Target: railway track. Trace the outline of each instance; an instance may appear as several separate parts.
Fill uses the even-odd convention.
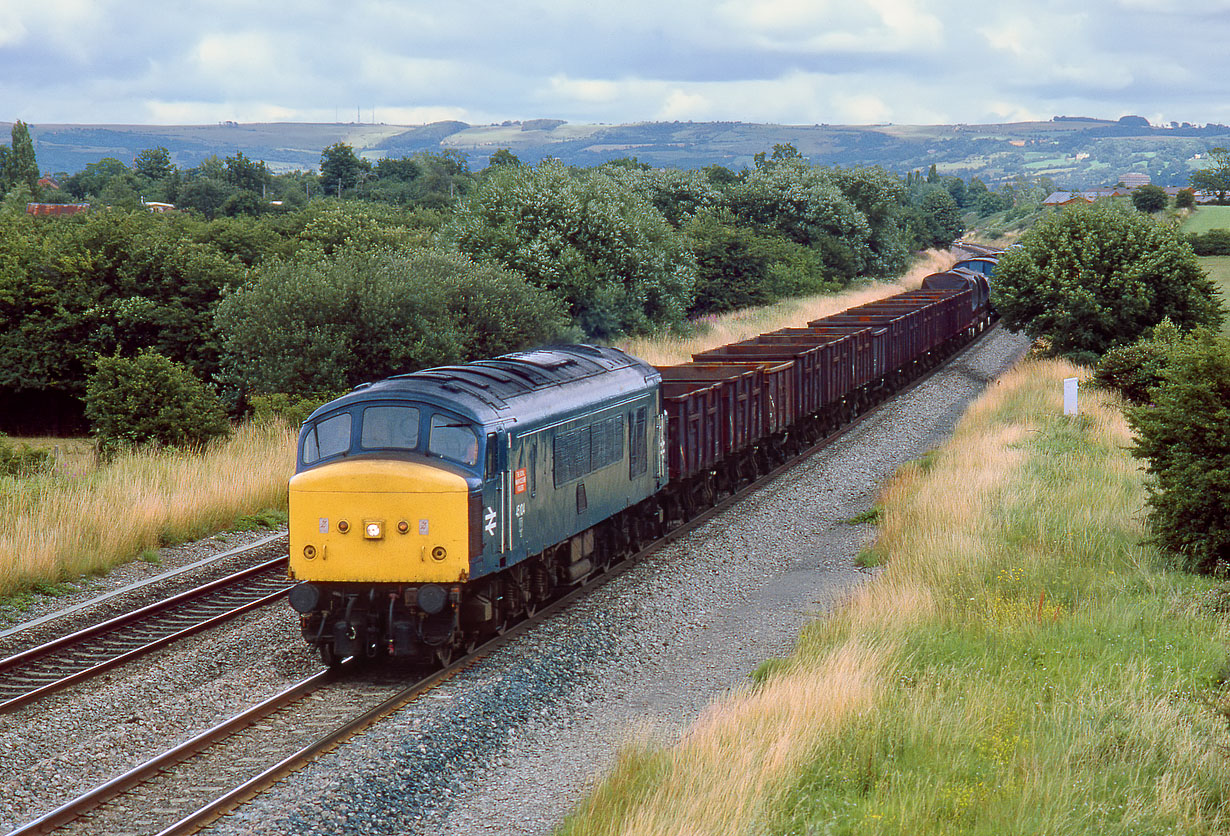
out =
[[[167,751],[9,834],[15,836],[40,833],[89,834],[103,832],[145,833],[160,836],[193,833],[231,811],[269,787],[384,718],[390,716],[447,679],[473,665],[514,636],[547,619],[580,596],[626,572],[637,560],[680,538],[753,493],[851,430],[879,408],[878,404],[828,437],[671,531],[636,554],[590,580],[446,668],[432,672],[407,668],[379,669],[360,675],[350,659],[338,670],[321,671],[223,723]],[[981,335],[948,359],[904,386],[897,396],[912,389],[981,340]],[[405,685],[408,672],[413,682]]]
[[[286,557],[278,557],[101,623],[61,637],[0,660],[0,712],[15,709],[65,687],[81,682],[123,663],[276,600],[285,594],[291,584],[286,578]]]

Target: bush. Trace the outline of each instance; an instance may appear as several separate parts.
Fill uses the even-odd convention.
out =
[[[18,445],[14,444],[6,435],[0,432],[0,476],[26,476],[49,469],[52,461],[52,455],[49,451],[35,448],[25,443]]]
[[[282,421],[293,427],[301,425],[312,412],[322,405],[340,396],[342,391],[330,394],[308,395],[304,396],[282,393],[251,396],[250,401],[253,411],[253,419],[259,422],[270,421]]]
[[[1151,214],[1164,210],[1168,202],[1168,196],[1162,188],[1151,184],[1147,184],[1138,187],[1131,193],[1131,200],[1137,210]]]
[[[1111,349],[1105,353],[1099,361],[1094,374],[1094,383],[1116,391],[1131,403],[1142,404],[1151,400],[1153,388],[1161,384],[1171,350],[1182,341],[1182,333],[1167,317],[1145,337],[1132,344]]]
[[[696,270],[684,238],[645,197],[605,170],[573,171],[557,161],[547,160],[535,167],[498,166],[475,193],[462,203],[440,234],[441,241],[480,261],[493,262],[523,275],[530,284],[563,299],[574,322],[590,335],[602,339],[625,333],[644,333],[655,327],[680,323],[691,300]]]
[[[1230,341],[1202,329],[1173,348],[1161,383],[1154,391],[1154,403],[1128,409],[1128,419],[1138,438],[1132,454],[1147,461],[1147,471],[1155,477],[1149,489],[1150,523],[1156,544],[1177,556],[1182,566],[1191,571],[1225,573],[1230,564],[1230,513],[1225,498],[1230,495],[1230,368]]]
[[[229,426],[221,401],[208,386],[195,377],[189,369],[152,350],[145,350],[135,360],[119,357],[99,358],[87,386],[85,411],[102,456],[109,457],[124,449],[145,446],[189,447],[202,445],[210,440],[228,434]]]
[[[1197,256],[1220,255],[1230,255],[1230,230],[1222,229],[1214,229],[1202,234],[1190,234],[1185,238]]]
[[[1043,219],[1021,239],[1021,247],[1009,249],[1000,259],[992,286],[993,301],[1007,328],[1048,340],[1055,354],[1092,365],[1107,349],[1132,343],[1167,316],[1180,328],[1218,327],[1223,316],[1213,283],[1174,229],[1136,211],[1100,204],[1088,207],[1073,207]]]
[[[1176,208],[1192,208],[1196,206],[1195,193],[1191,188],[1180,189],[1176,196],[1175,203]]]
[[[357,384],[436,365],[493,356],[551,341],[566,324],[560,299],[531,285],[519,274],[488,264],[479,264],[460,253],[426,249],[389,250],[346,246],[327,256],[312,255],[264,264],[247,284],[221,301],[215,320],[223,341],[227,393],[288,393],[301,397],[348,389]]]

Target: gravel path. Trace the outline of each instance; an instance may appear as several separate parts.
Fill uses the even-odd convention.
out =
[[[966,355],[761,491],[635,567],[547,623],[519,637],[397,714],[294,776],[207,831],[214,834],[536,834],[549,832],[610,765],[621,743],[647,733],[665,741],[675,740],[709,703],[742,684],[760,661],[789,652],[801,626],[843,600],[869,574],[854,567],[854,558],[875,534],[870,526],[843,523],[871,506],[879,487],[900,465],[945,441],[968,402],[1026,351],[1026,338],[997,330]]]

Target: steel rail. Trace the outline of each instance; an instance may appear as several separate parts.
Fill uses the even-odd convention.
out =
[[[287,533],[276,533],[260,539],[254,542],[219,553],[107,592],[82,602],[0,631],[0,639],[7,638],[69,615],[91,608],[114,598],[155,584],[164,582],[217,562],[259,549],[281,538],[287,537]]]
[[[287,557],[280,557],[248,568],[95,625],[58,638],[44,644],[0,660],[0,675],[20,675],[22,669],[88,643],[116,636],[124,629],[135,627],[157,616],[173,614],[174,609],[193,604],[202,604],[204,598],[250,582],[256,578],[286,565]],[[282,588],[183,627],[133,648],[105,656],[96,662],[0,702],[0,712],[11,710],[67,686],[96,676],[100,673],[249,611],[266,605],[286,594],[291,585],[288,580]]]

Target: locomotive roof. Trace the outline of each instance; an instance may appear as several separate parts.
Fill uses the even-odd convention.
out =
[[[555,345],[457,365],[431,368],[362,385],[317,410],[311,417],[361,402],[400,400],[432,403],[444,406],[482,424],[522,422],[551,415],[564,415],[581,407],[626,394],[642,392],[658,384],[661,375],[650,365],[616,348],[588,345]]]

